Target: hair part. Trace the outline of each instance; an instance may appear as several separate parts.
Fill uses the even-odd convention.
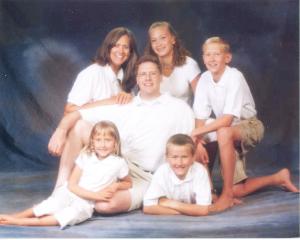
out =
[[[99,134],[103,132],[107,133],[109,135],[114,138],[115,142],[115,145],[114,154],[121,157],[122,156],[121,151],[121,144],[119,132],[116,126],[113,122],[107,121],[101,121],[97,123],[96,123],[92,129],[90,134],[89,141],[89,142],[85,150],[89,154],[94,153],[95,151],[93,143],[93,139]]]
[[[203,44],[202,46],[202,50],[204,53],[204,50],[206,46],[206,45],[211,44],[217,44],[221,45],[222,50],[226,53],[231,53],[231,51],[229,43],[220,37],[216,36],[208,38]]]
[[[145,48],[144,53],[144,54],[156,56],[157,57],[151,46],[151,44],[150,31],[158,27],[167,27],[168,30],[175,40],[175,43],[173,47],[173,62],[174,66],[181,66],[185,64],[186,62],[186,56],[191,56],[191,53],[184,47],[182,42],[177,33],[170,23],[166,21],[158,21],[153,23],[152,23],[148,30],[148,41]]]
[[[134,67],[136,62],[138,58],[138,53],[136,41],[134,36],[132,32],[128,29],[124,27],[118,27],[111,30],[106,36],[101,45],[97,50],[94,60],[96,62],[100,65],[104,66],[107,64],[111,64],[110,54],[111,50],[116,44],[119,39],[124,35],[128,36],[129,40],[129,46],[130,50],[128,59],[121,66],[124,70],[124,77],[121,86],[122,90],[129,92],[135,87],[136,83],[136,79],[134,73]]]
[[[196,146],[194,142],[191,137],[185,134],[176,134],[169,138],[168,142],[167,140],[166,149],[166,154],[168,154],[168,150],[171,145],[182,146],[188,146],[190,148],[192,155],[194,155],[196,151]]]

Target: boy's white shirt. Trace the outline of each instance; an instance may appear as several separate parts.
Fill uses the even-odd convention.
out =
[[[211,72],[207,71],[201,75],[196,88],[195,97],[193,108],[197,119],[205,120],[210,118],[212,111],[213,111],[217,118],[222,116],[225,114],[229,114],[234,116],[234,124],[238,123],[242,119],[247,119],[256,116],[256,112],[254,100],[249,87],[242,73],[235,68],[230,67],[226,66],[225,70],[219,81],[217,82],[214,81]]]
[[[210,205],[212,200],[211,195],[211,191],[209,177],[206,169],[199,162],[194,162],[190,168],[184,180],[180,180],[175,174],[168,163],[165,163],[159,167],[157,171],[154,174],[150,185],[144,197],[144,206],[158,205],[159,198],[164,197],[182,202],[194,204],[205,205]]]

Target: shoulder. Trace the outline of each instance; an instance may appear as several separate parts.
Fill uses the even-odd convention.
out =
[[[226,69],[226,74],[230,75],[230,78],[233,79],[237,80],[244,79],[244,77],[243,73],[236,68],[227,66]]]
[[[162,179],[165,177],[163,176],[169,175],[169,165],[168,163],[164,163],[158,167],[153,176],[156,179]]]
[[[198,65],[198,63],[196,62],[197,61],[192,58],[188,56],[186,56],[186,64],[189,65]]]
[[[102,66],[97,63],[94,63],[90,65],[84,69],[79,73],[79,76],[85,75],[98,73],[102,71],[104,71],[105,66]]]
[[[200,172],[202,174],[206,174],[207,170],[206,169],[202,164],[198,162],[194,162],[192,166],[192,168],[194,172],[197,176]]]

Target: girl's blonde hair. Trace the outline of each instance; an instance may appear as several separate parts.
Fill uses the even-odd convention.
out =
[[[182,146],[187,146],[189,147],[192,154],[193,155],[194,155],[196,150],[196,146],[194,142],[191,137],[185,134],[176,134],[169,138],[168,142],[167,140],[166,149],[166,155],[168,154],[168,150],[171,145]]]
[[[167,27],[167,28],[170,33],[175,39],[175,43],[173,49],[173,62],[174,66],[181,66],[185,64],[186,62],[186,56],[191,56],[190,52],[184,47],[178,35],[175,30],[169,22],[163,21],[157,21],[159,22],[155,22],[149,27],[148,32],[148,41],[144,51],[145,56],[146,55],[151,55],[157,57],[151,46],[150,31],[153,29],[157,27]]]
[[[89,142],[85,150],[88,154],[94,153],[95,152],[93,144],[93,138],[97,136],[99,134],[103,132],[114,138],[115,142],[114,154],[121,157],[121,145],[119,132],[115,124],[109,121],[103,121],[96,123],[92,130],[89,138]]]
[[[203,53],[204,51],[204,49],[207,44],[211,44],[213,43],[221,45],[222,50],[226,53],[231,53],[231,51],[229,43],[227,42],[223,39],[220,37],[216,36],[214,37],[209,38],[203,43],[202,48]]]

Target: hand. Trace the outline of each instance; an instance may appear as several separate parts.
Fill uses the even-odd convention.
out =
[[[100,201],[104,201],[106,202],[110,200],[114,195],[115,192],[113,188],[112,188],[109,187],[105,188],[97,192],[98,196],[98,200]]]
[[[203,145],[203,143],[202,142],[198,142],[196,150],[195,157],[196,161],[200,162],[205,165],[209,163],[209,157],[207,151]]]
[[[119,94],[115,96],[116,98],[116,103],[119,104],[125,104],[129,103],[132,99],[133,98],[131,94],[124,92],[120,92]]]
[[[57,128],[51,137],[48,144],[48,150],[51,155],[56,156],[61,156],[64,147],[65,141],[66,143],[67,132],[66,130],[59,128]]]

